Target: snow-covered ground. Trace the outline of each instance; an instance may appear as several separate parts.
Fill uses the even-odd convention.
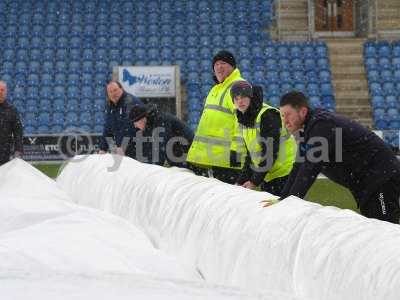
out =
[[[118,168],[113,167],[116,158],[109,155],[93,155],[68,164],[58,178],[56,183],[21,160],[15,160],[0,167],[0,240],[0,291],[3,299],[48,299],[225,299],[250,299],[345,300],[370,299],[397,300],[400,289],[400,226],[365,218],[350,211],[329,207],[323,207],[292,197],[268,208],[262,208],[259,201],[271,198],[270,194],[251,191],[214,180],[195,176],[187,171],[142,164],[128,158],[123,158]]]

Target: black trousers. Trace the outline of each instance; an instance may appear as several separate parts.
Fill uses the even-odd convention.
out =
[[[289,176],[283,176],[285,177],[280,177],[275,179],[268,182],[263,182],[260,187],[261,187],[261,190],[272,194],[280,197],[283,189]]]
[[[400,187],[398,187],[396,183],[391,180],[384,184],[365,201],[361,202],[360,207],[361,214],[365,216],[370,218],[374,218],[385,221],[398,224],[400,223]]]
[[[0,158],[0,166],[10,161],[10,157],[9,155],[7,156],[1,155]]]
[[[241,170],[234,169],[228,168],[217,167],[213,166],[212,169],[213,177],[223,182],[231,184],[235,184],[238,177],[239,177]]]

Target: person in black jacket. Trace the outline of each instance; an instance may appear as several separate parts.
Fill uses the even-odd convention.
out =
[[[399,224],[400,214],[399,202],[400,190],[400,163],[390,148],[375,134],[359,124],[345,117],[320,109],[310,109],[306,98],[301,92],[291,92],[281,97],[280,108],[286,127],[293,133],[298,133],[299,143],[299,149],[297,160],[281,195],[282,199],[290,195],[294,195],[303,198],[310,187],[316,179],[320,172],[333,181],[348,188],[352,193],[358,204],[362,215]]]
[[[163,166],[166,162],[171,166],[190,168],[186,162],[186,157],[194,136],[193,132],[188,126],[171,114],[160,112],[155,105],[151,105],[141,106],[137,105],[133,107],[129,114],[129,119],[137,130],[136,134],[130,141],[127,148],[126,155],[139,161],[146,163],[155,164]]]
[[[117,154],[124,155],[124,151],[122,146],[123,138],[132,136],[134,134],[128,118],[129,110],[135,105],[144,105],[141,100],[125,91],[120,83],[116,81],[110,81],[107,85],[107,102],[105,112],[105,121],[102,138],[99,145],[100,149],[99,153],[102,154],[106,153],[110,149],[106,138],[112,138],[115,142]]]
[[[281,143],[281,130],[287,132],[285,128],[282,129],[282,121],[279,110],[271,106],[263,104],[263,92],[260,86],[252,86],[248,81],[236,81],[231,88],[231,96],[236,108],[236,113],[239,124],[240,137],[246,148],[247,153],[244,165],[236,184],[246,188],[253,189],[259,186],[262,190],[279,196],[285,184],[292,167],[295,156],[295,146],[294,139],[288,134],[289,138]],[[280,147],[285,147],[286,145],[287,149],[281,149],[281,154],[277,163]],[[260,152],[255,152],[251,153],[250,149],[257,149],[258,146]],[[289,149],[288,143],[292,143],[292,148]],[[240,162],[233,162],[234,165],[240,165]],[[259,157],[260,162],[253,161]]]
[[[4,164],[10,160],[10,156],[13,155],[16,157],[20,157],[23,151],[23,142],[22,144],[23,132],[22,125],[20,120],[19,115],[15,107],[7,102],[7,85],[5,81],[0,81],[0,165]]]

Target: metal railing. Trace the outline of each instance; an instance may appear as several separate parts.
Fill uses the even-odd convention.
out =
[[[282,8],[281,4],[281,0],[274,0],[273,4],[274,4],[275,17],[277,36],[278,40],[281,40],[281,8]]]
[[[377,31],[378,15],[378,8],[377,10],[378,1],[374,0],[366,0],[362,1],[356,1],[356,20],[357,24],[356,29],[358,36],[371,38],[376,36]]]

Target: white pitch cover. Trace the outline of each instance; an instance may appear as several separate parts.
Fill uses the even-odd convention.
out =
[[[324,207],[294,197],[290,197],[268,208],[262,208],[259,202],[271,198],[270,194],[248,190],[241,187],[225,184],[216,180],[196,176],[187,170],[143,164],[129,158],[107,155],[92,155],[85,157],[79,157],[67,164],[58,178],[57,183],[77,204],[102,210],[123,218],[141,230],[156,248],[176,259],[188,269],[196,269],[207,283],[233,286],[247,291],[289,294],[296,299],[325,300],[377,300],[397,300],[400,289],[400,226],[364,217],[351,211],[330,207]]]

